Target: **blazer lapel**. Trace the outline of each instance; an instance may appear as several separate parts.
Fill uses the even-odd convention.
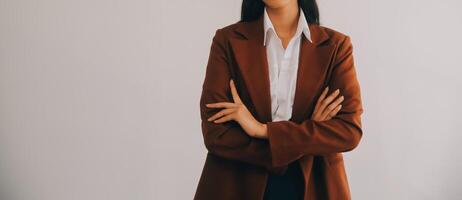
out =
[[[230,42],[237,65],[241,73],[242,77],[258,116],[254,116],[260,121],[264,123],[267,122],[272,121],[271,108],[271,100],[268,63],[267,63],[265,46],[263,46],[263,19],[261,16],[258,20],[244,23],[235,30],[246,38],[241,39],[235,38],[231,39]]]
[[[230,39],[230,44],[239,70],[240,70],[242,77],[258,116],[254,116],[261,122],[264,123],[272,121],[270,85],[269,72],[265,46],[263,44],[263,17],[261,16],[258,20],[243,23],[234,30],[245,38],[234,38]],[[310,25],[310,31],[312,43],[303,37],[300,48],[299,65],[292,115],[290,120],[299,122],[306,118],[309,110],[313,108],[316,102],[315,97],[318,96],[326,76],[328,67],[335,49],[335,45],[325,45],[321,46],[322,42],[328,39],[328,35],[316,25]]]
[[[316,25],[309,25],[312,43],[302,36],[302,41],[300,47],[299,66],[297,76],[297,80],[294,101],[291,120],[293,121],[300,122],[307,118],[310,118],[316,104],[317,100],[327,83],[325,83],[329,66],[331,63],[335,50],[335,45],[325,44],[327,45],[321,45],[324,41],[328,39],[328,35]]]

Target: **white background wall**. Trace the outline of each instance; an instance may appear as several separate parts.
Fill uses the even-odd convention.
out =
[[[0,200],[107,200],[192,199],[202,168],[206,152],[202,140],[199,117],[199,97],[212,36],[215,30],[238,20],[241,1],[217,0],[79,0],[0,0]],[[353,199],[459,199],[462,193],[459,187],[462,183],[462,157],[458,145],[462,141],[461,118],[461,67],[462,3],[456,0],[395,0],[381,1],[353,0],[319,0],[323,24],[350,35],[353,41],[356,66],[361,85],[365,111],[363,116],[364,136],[358,148],[345,154],[345,158]]]

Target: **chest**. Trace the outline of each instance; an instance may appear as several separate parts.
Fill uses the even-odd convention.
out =
[[[268,42],[265,47],[267,63],[268,63],[268,67],[270,87],[270,95],[272,118],[277,121],[282,120],[286,120],[291,117],[293,101],[294,102],[297,78],[297,73],[299,64],[300,44],[300,38],[295,38],[290,41],[284,49],[283,40],[278,38],[270,37]]]

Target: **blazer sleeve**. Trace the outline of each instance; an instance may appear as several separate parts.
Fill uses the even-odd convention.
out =
[[[260,139],[251,137],[244,131],[238,123],[234,121],[230,121],[223,123],[216,124],[216,123],[207,121],[207,119],[222,109],[214,109],[206,107],[205,104],[209,103],[224,102],[233,102],[229,82],[231,77],[229,61],[227,57],[225,45],[226,44],[224,36],[218,28],[212,41],[209,57],[206,69],[205,79],[203,83],[200,105],[202,130],[203,137],[205,145],[209,153],[228,159],[240,161],[264,167],[271,171],[275,172],[279,169],[272,168],[272,163],[268,140]]]
[[[317,155],[322,155],[353,150],[359,143],[362,136],[361,119],[361,115],[363,111],[361,100],[360,87],[355,70],[352,52],[353,48],[349,37],[344,35],[344,39],[339,43],[336,56],[334,60],[331,78],[328,83],[331,92],[338,88],[340,89],[340,94],[345,97],[342,103],[342,108],[333,119],[322,121],[316,121],[309,119],[304,120],[300,124],[292,121],[286,121],[270,122],[267,124],[268,130],[268,138],[272,155],[272,161],[274,166],[284,165],[298,159],[306,154]]]

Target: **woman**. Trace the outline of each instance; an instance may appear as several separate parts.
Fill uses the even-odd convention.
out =
[[[239,200],[278,199],[342,200],[351,198],[342,153],[353,150],[358,144],[362,136],[361,120],[362,108],[360,89],[355,70],[352,53],[352,45],[348,36],[328,28],[319,25],[318,9],[315,0],[243,0],[241,21],[217,30],[212,42],[200,103],[203,137],[208,153],[200,181],[194,198],[198,200],[208,199],[215,200],[235,199]]]

